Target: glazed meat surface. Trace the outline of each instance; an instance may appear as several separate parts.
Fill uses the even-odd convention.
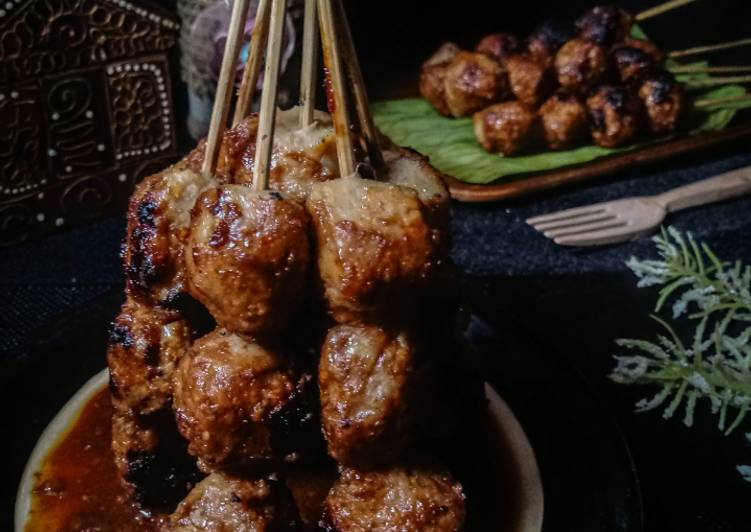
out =
[[[613,58],[620,80],[625,83],[634,83],[642,80],[650,74],[655,69],[655,64],[651,56],[638,48],[627,46],[619,46],[613,52]]]
[[[422,66],[419,84],[420,94],[441,114],[450,117],[451,113],[446,102],[445,78],[448,66],[453,60],[460,50],[456,44],[448,42],[441,46]]]
[[[312,217],[317,234],[318,268],[330,313],[338,322],[347,322],[357,318],[399,314],[398,310],[408,311],[419,299],[422,291],[428,286],[433,272],[441,266],[445,253],[439,230],[431,226],[425,214],[425,208],[415,191],[407,187],[350,176],[315,185],[307,202],[307,207]]]
[[[484,149],[492,153],[502,153],[506,155],[511,155],[532,147],[541,138],[541,129],[538,115],[533,108],[517,101],[512,101],[493,105],[474,115],[473,122],[476,137]]]
[[[542,105],[539,112],[541,119],[545,140],[549,148],[556,150],[570,147],[587,136],[588,130],[586,107],[576,95],[559,90]]]
[[[534,58],[531,54],[514,54],[506,58],[506,63],[511,91],[516,98],[523,103],[530,106],[537,106],[548,97],[553,88],[554,81],[551,70],[547,65]]]
[[[552,66],[556,54],[560,47],[574,36],[573,33],[569,27],[557,21],[548,21],[535,28],[527,40],[527,48],[531,55],[540,63],[548,67]]]
[[[601,87],[587,99],[587,108],[590,130],[595,141],[600,146],[610,148],[620,146],[634,138],[638,132],[643,120],[643,109],[638,97],[626,87],[607,85]]]
[[[184,290],[183,252],[190,222],[190,212],[200,192],[217,184],[216,180],[206,178],[192,170],[171,168],[142,180],[131,197],[127,217],[127,230],[122,252],[126,281],[126,290],[131,296],[156,303],[168,303],[175,300]]]
[[[379,471],[363,472],[344,467],[339,479],[332,488],[325,502],[324,523],[327,530],[338,532],[387,532],[397,531],[452,532],[463,530],[465,518],[464,496],[461,485],[447,472],[430,466],[414,466],[410,467],[398,467]]]
[[[577,20],[576,25],[580,37],[589,41],[602,45],[609,45],[623,40],[630,34],[633,23],[633,17],[627,12],[613,5],[600,5],[594,7],[585,13]]]
[[[606,49],[597,43],[580,38],[569,40],[559,51],[555,58],[555,66],[558,82],[564,88],[582,93],[599,83],[607,74],[609,65]]]
[[[653,43],[647,40],[631,38],[627,37],[618,45],[615,47],[623,46],[637,49],[649,56],[655,65],[660,65],[665,58],[664,52]]]
[[[444,81],[445,85],[445,97],[446,105],[451,115],[455,117],[467,116],[493,103],[507,98],[509,93],[508,78],[506,72],[499,62],[482,53],[460,51],[446,68]]]
[[[222,473],[212,473],[198,484],[178,506],[170,518],[171,524],[169,531],[174,532],[275,532],[300,530],[300,523],[292,499],[283,484],[274,478],[246,479]]]
[[[234,467],[250,466],[267,461],[275,456],[274,423],[283,422],[297,395],[301,393],[299,380],[291,369],[286,367],[281,357],[247,338],[219,329],[197,340],[189,354],[181,360],[174,378],[174,408],[179,430],[189,443],[188,451],[198,459],[198,466],[205,472]]]
[[[308,217],[303,207],[274,192],[257,192],[249,187],[238,185],[227,185],[207,190],[199,197],[193,210],[185,258],[189,290],[196,299],[202,302],[220,325],[236,332],[259,334],[274,332],[286,325],[301,301],[308,273],[309,245],[307,230]]]
[[[112,324],[111,328],[107,356],[110,376],[110,388],[113,401],[120,409],[131,409],[139,415],[150,414],[170,406],[172,395],[172,377],[177,363],[189,349],[191,339],[188,325],[176,312],[152,306],[128,299]]]
[[[521,44],[515,35],[507,33],[494,33],[485,36],[475,47],[475,52],[483,53],[491,57],[504,64],[507,57],[521,50]]]
[[[649,77],[644,81],[639,89],[639,95],[646,111],[648,125],[651,132],[661,134],[674,131],[683,114],[684,106],[684,95],[682,87],[668,72],[662,72]]]
[[[409,389],[412,384],[412,365],[415,354],[413,345],[404,333],[393,333],[376,326],[356,325],[339,325],[329,330],[322,349],[319,370],[319,382],[323,430],[327,441],[329,454],[341,464],[365,468],[386,464],[394,460],[410,442],[409,425],[410,398]]]

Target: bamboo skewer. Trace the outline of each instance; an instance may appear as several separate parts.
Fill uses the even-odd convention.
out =
[[[702,87],[738,83],[747,83],[751,82],[751,76],[729,76],[725,77],[713,77],[701,79],[693,79],[683,83],[688,87]]]
[[[357,56],[351,31],[341,0],[335,0],[336,4],[338,19],[342,29],[344,59],[352,88],[355,106],[359,121],[360,128],[364,138],[371,165],[377,170],[383,167],[384,163],[382,153],[378,143],[377,134],[370,109],[369,101],[362,73]]]
[[[324,61],[325,66],[328,72],[330,85],[327,84],[327,97],[329,101],[334,125],[338,159],[340,170],[340,175],[347,176],[355,173],[355,165],[353,144],[349,129],[350,121],[345,90],[346,86],[342,65],[332,0],[318,0],[318,5]]]
[[[232,123],[233,127],[237,125],[250,113],[257,85],[263,53],[265,49],[269,25],[270,5],[270,0],[259,0],[250,42],[248,55],[239,92]]]
[[[316,82],[318,40],[317,0],[305,0],[302,59],[300,93],[300,126],[305,129],[314,121]]]
[[[234,82],[235,68],[238,58],[243,35],[243,29],[247,15],[250,0],[236,0],[233,6],[225,49],[220,72],[214,104],[211,117],[205,155],[202,166],[202,173],[207,177],[211,177],[215,173],[222,134],[226,125]]]
[[[697,0],[672,0],[653,7],[639,13],[635,17],[635,21],[643,21],[671,10],[696,1]]]
[[[268,186],[270,164],[273,145],[276,111],[276,104],[284,27],[286,8],[286,0],[272,0],[270,19],[270,32],[268,38],[266,61],[258,127],[254,169],[252,187],[258,191],[265,190]]]
[[[672,58],[689,56],[709,52],[728,49],[747,45],[751,45],[751,37],[737,40],[713,44],[711,45],[699,46],[677,51],[668,52],[668,57]]]
[[[720,73],[746,73],[751,72],[751,66],[696,66],[687,65],[683,66],[678,66],[670,67],[669,69],[672,73],[679,74],[687,74]]]
[[[734,103],[747,101],[751,101],[751,94],[746,93],[741,95],[731,96],[721,98],[696,100],[692,105],[696,108],[701,108],[712,107],[718,105],[722,105],[730,103]]]

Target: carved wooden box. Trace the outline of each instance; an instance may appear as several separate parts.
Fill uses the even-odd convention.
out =
[[[173,119],[168,51],[177,41],[179,24],[170,14],[128,0],[0,0],[0,246],[8,246],[51,231],[73,226],[111,212],[122,210],[136,181],[172,162],[176,155],[175,127]]]

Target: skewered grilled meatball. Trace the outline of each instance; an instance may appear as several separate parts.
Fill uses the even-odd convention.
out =
[[[193,210],[185,260],[190,293],[205,305],[219,324],[233,331],[247,333],[267,333],[277,331],[286,324],[300,302],[308,271],[309,242],[307,233],[308,216],[298,203],[285,199],[277,192],[260,192],[235,184],[207,190],[199,197]]]
[[[628,46],[620,46],[615,49],[613,53],[614,62],[620,79],[623,83],[631,83],[638,82],[642,80],[654,71],[655,64],[651,56],[640,49]]]
[[[414,347],[406,335],[393,333],[376,326],[356,325],[339,325],[330,330],[323,345],[319,370],[319,385],[321,397],[322,424],[328,445],[328,453],[341,464],[367,468],[389,463],[401,454],[410,441],[409,426],[410,404],[411,400],[408,396],[411,380]]]
[[[476,52],[483,53],[491,57],[504,64],[507,57],[512,54],[520,52],[521,44],[515,35],[507,33],[494,33],[485,36],[477,45],[475,49]]]
[[[450,42],[443,45],[423,64],[421,72],[419,87],[421,95],[441,114],[449,117],[451,113],[446,103],[445,77],[448,66],[460,50],[458,46]]]
[[[559,90],[542,105],[539,112],[541,118],[544,136],[548,147],[555,150],[569,147],[586,137],[588,130],[587,115],[586,108],[580,99],[575,95],[569,92]]]
[[[649,129],[654,133],[660,134],[674,131],[682,115],[684,104],[684,95],[682,86],[667,72],[661,72],[646,79],[639,88],[639,95],[644,105],[646,112]]]
[[[242,336],[219,329],[197,340],[188,355],[181,360],[174,377],[174,407],[179,431],[189,441],[188,451],[198,458],[198,466],[206,472],[233,467],[251,466],[268,460],[280,454],[274,432],[276,423],[286,423],[285,416],[293,410],[297,396],[303,393],[304,380],[298,380],[291,369],[285,367],[280,356]]]
[[[170,405],[172,396],[172,376],[177,363],[190,347],[190,336],[188,324],[174,311],[154,307],[128,299],[112,324],[108,349],[108,361],[110,377],[110,389],[113,401],[122,409],[132,409],[138,414],[143,415],[153,413]]]
[[[430,284],[433,273],[442,266],[446,251],[441,230],[432,226],[425,212],[425,207],[414,190],[406,187],[350,176],[314,185],[306,205],[314,221],[318,243],[318,267],[330,313],[337,322],[347,322],[364,317],[387,316],[410,311]]]
[[[500,63],[484,54],[460,51],[447,67],[444,80],[446,105],[451,115],[455,117],[468,116],[492,103],[499,101],[508,97],[509,91],[508,76]]]
[[[574,91],[585,92],[603,79],[608,71],[608,60],[605,48],[594,42],[576,38],[567,42],[558,52],[555,59],[555,67],[559,84],[563,87]]]
[[[518,100],[529,106],[537,106],[548,97],[553,88],[554,80],[550,68],[537,60],[529,54],[513,54],[506,59],[506,63],[511,91]]]
[[[190,220],[190,211],[200,193],[210,186],[216,186],[216,181],[191,170],[168,169],[163,172],[149,177],[139,184],[131,198],[127,218],[127,231],[122,250],[127,292],[134,297],[159,303],[173,302],[184,290],[183,250]]]
[[[560,47],[574,36],[569,27],[557,21],[548,21],[537,27],[530,35],[527,40],[527,48],[531,55],[540,63],[549,67],[553,65],[555,56]]]
[[[587,100],[587,109],[590,126],[590,130],[595,141],[599,146],[610,148],[619,146],[633,139],[637,133],[642,122],[643,112],[641,103],[636,95],[626,87],[606,85],[601,87],[591,96]]]
[[[541,137],[541,128],[538,114],[530,107],[518,101],[512,101],[493,105],[475,114],[473,120],[475,135],[484,149],[492,153],[502,153],[506,155],[511,155],[529,148],[535,144]]]
[[[665,57],[664,52],[653,43],[646,40],[627,37],[617,46],[625,46],[638,49],[650,57],[655,65],[661,64]]]
[[[192,485],[198,478],[195,462],[188,454],[185,443],[177,432],[173,415],[170,409],[165,409],[146,416],[137,415],[130,410],[115,409],[112,419],[112,448],[120,478],[136,502],[148,508],[164,508],[172,506],[185,496]]]
[[[627,12],[613,5],[600,5],[594,7],[585,13],[577,20],[576,25],[577,30],[580,37],[589,41],[602,45],[609,45],[621,41],[629,35],[633,24],[633,17]]]
[[[437,468],[426,466],[396,467],[380,471],[365,472],[344,468],[339,479],[332,488],[326,500],[323,522],[327,529],[336,532],[359,532],[363,531],[382,532],[391,531],[456,532],[463,529],[465,518],[464,496],[461,485],[447,472]]]
[[[213,473],[200,482],[178,506],[170,518],[172,532],[270,532],[300,530],[300,522],[292,500],[285,486],[274,477],[253,479],[248,479],[221,473]]]

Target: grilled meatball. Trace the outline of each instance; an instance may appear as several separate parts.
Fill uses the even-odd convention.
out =
[[[139,415],[149,414],[170,406],[172,395],[172,378],[176,364],[189,349],[191,340],[188,325],[176,312],[144,304],[128,299],[112,324],[107,355],[110,377],[110,388],[113,401],[120,409],[131,409]]]
[[[329,454],[340,463],[361,468],[368,468],[389,463],[401,454],[410,440],[409,427],[410,400],[408,393],[410,388],[414,348],[407,335],[388,331],[376,326],[358,325],[339,325],[329,330],[322,349],[319,374],[323,430],[327,441]]]
[[[555,58],[555,68],[559,84],[564,88],[583,93],[604,79],[609,67],[606,50],[603,46],[580,38],[576,38],[569,41],[559,50]]]
[[[579,37],[600,45],[609,45],[621,41],[630,34],[633,23],[633,17],[627,12],[613,5],[600,5],[594,7],[585,13],[577,20],[576,25]]]
[[[447,472],[431,466],[416,465],[369,472],[362,472],[348,468],[343,468],[339,479],[332,488],[326,500],[323,522],[327,529],[336,532],[359,532],[366,531],[379,532],[394,531],[453,532],[463,530],[465,519],[465,498],[460,484]]]
[[[255,479],[243,478],[222,473],[212,473],[199,483],[195,487],[181,503],[170,517],[170,532],[269,532],[300,530],[301,526],[294,504],[285,486],[275,476]]]
[[[541,118],[544,136],[548,147],[555,150],[570,147],[587,136],[588,128],[586,107],[576,95],[565,91],[559,90],[542,105],[539,112]]]
[[[447,67],[444,80],[446,105],[451,115],[455,117],[462,117],[467,116],[493,103],[507,98],[509,94],[509,87],[507,74],[499,62],[481,53],[475,53],[462,51],[458,53]]]
[[[504,64],[507,57],[512,54],[519,52],[521,48],[521,44],[515,35],[507,33],[494,33],[485,36],[475,47],[475,52],[483,53]]]
[[[188,355],[181,360],[174,377],[174,407],[179,430],[189,443],[188,451],[199,459],[198,466],[206,472],[233,467],[253,466],[275,457],[279,450],[274,439],[275,424],[287,422],[284,416],[291,412],[304,383],[283,362],[282,357],[242,336],[219,329],[197,340]]]
[[[643,118],[643,109],[638,97],[626,87],[606,85],[601,87],[587,99],[587,110],[591,133],[596,143],[600,146],[610,148],[619,146],[633,139],[638,132]]]
[[[684,95],[682,85],[678,82],[667,72],[661,72],[646,79],[639,88],[639,95],[646,111],[648,125],[651,132],[661,134],[674,131],[682,115],[684,107]]]
[[[146,416],[140,416],[129,410],[121,410],[116,408],[112,418],[112,448],[115,461],[121,480],[136,502],[148,508],[164,508],[172,506],[182,499],[198,477],[195,461],[188,455],[185,443],[177,432],[173,415],[170,409],[165,409]]]
[[[445,79],[446,71],[448,66],[453,60],[460,50],[456,44],[448,42],[443,45],[423,64],[421,72],[419,87],[421,95],[441,114],[449,117],[451,114],[446,102]]]
[[[516,98],[523,103],[530,106],[537,106],[552,92],[554,81],[551,70],[548,66],[542,63],[529,54],[513,54],[506,59],[506,63],[511,91]]]
[[[216,181],[191,170],[168,169],[163,172],[149,177],[139,184],[131,198],[127,216],[127,231],[122,251],[126,282],[126,290],[131,296],[157,303],[171,303],[184,291],[184,274],[183,251],[190,221],[190,211],[200,193],[210,186],[216,186]]]
[[[300,303],[308,272],[309,245],[307,232],[308,218],[303,207],[275,192],[258,192],[248,187],[237,185],[227,185],[207,190],[199,197],[193,210],[185,258],[190,294],[204,304],[220,325],[236,332],[260,334],[278,331],[286,325]]]
[[[441,230],[430,225],[426,208],[415,191],[407,187],[350,176],[314,185],[306,205],[313,219],[317,234],[318,268],[329,310],[336,321],[343,322],[378,316],[390,316],[412,310],[430,284],[434,272],[442,266],[446,252]]]
[[[550,68],[553,64],[555,56],[560,47],[574,36],[570,28],[558,21],[548,21],[537,27],[530,35],[527,40],[527,49],[534,59]]]
[[[541,136],[540,118],[534,109],[518,101],[512,101],[493,105],[475,114],[473,120],[475,134],[478,141],[484,149],[492,153],[501,153],[505,155],[511,155],[527,149],[535,145]]]
[[[619,46],[613,52],[614,63],[620,79],[624,83],[630,83],[639,82],[655,70],[655,64],[651,56],[638,48],[627,46]]]
[[[655,65],[660,65],[665,58],[664,52],[657,47],[654,43],[646,40],[627,37],[615,47],[624,46],[637,49],[648,55]]]

